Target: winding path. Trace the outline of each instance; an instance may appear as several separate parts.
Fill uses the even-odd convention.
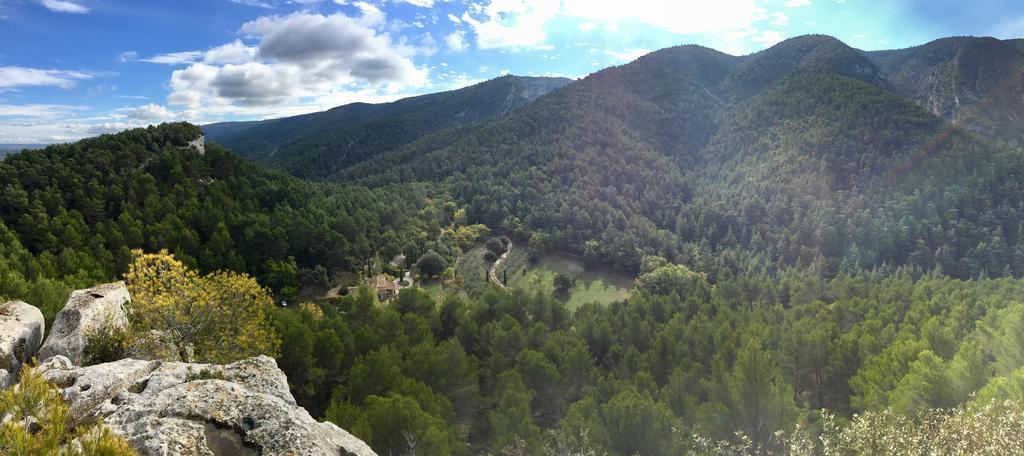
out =
[[[510,239],[505,252],[497,259],[491,267],[488,274],[490,280],[501,288],[506,288],[506,286],[498,280],[496,273],[497,269],[500,264],[508,255],[511,251],[513,245],[511,239]]]

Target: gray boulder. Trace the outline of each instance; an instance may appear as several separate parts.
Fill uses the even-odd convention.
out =
[[[87,342],[86,337],[88,333],[106,325],[123,328],[128,326],[128,319],[124,304],[131,299],[124,282],[115,282],[73,292],[65,306],[57,315],[50,334],[39,351],[38,358],[43,360],[59,355],[66,357],[75,365],[81,364]]]
[[[72,417],[77,423],[87,423],[102,417],[103,423],[122,436],[143,455],[257,455],[343,455],[370,456],[375,454],[365,443],[332,423],[318,423],[303,409],[296,404],[288,389],[287,379],[272,358],[262,356],[224,365],[217,365],[128,359],[86,367],[75,367],[66,357],[56,356],[41,366],[44,377],[62,388],[64,398],[70,404]]]
[[[10,301],[0,305],[0,388],[6,388],[17,380],[21,366],[32,359],[36,354],[42,342],[45,328],[44,317],[39,309],[21,301]]]

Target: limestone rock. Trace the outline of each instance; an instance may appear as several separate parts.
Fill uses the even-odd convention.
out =
[[[88,367],[75,367],[65,358],[57,356],[40,367],[44,376],[62,388],[64,399],[70,403],[73,420],[80,423],[90,422],[102,417],[105,425],[121,435],[143,455],[214,455],[241,454],[346,455],[367,456],[375,454],[365,443],[333,424],[316,422],[305,410],[297,406],[287,387],[287,379],[272,358],[260,356],[225,365],[216,365],[127,359]]]
[[[38,358],[42,360],[58,355],[63,355],[76,365],[81,364],[87,343],[86,336],[89,332],[105,325],[113,325],[117,327],[127,327],[128,321],[124,306],[131,298],[124,282],[115,282],[73,292],[65,306],[57,315],[50,333],[38,354]]]
[[[42,342],[44,333],[44,317],[39,309],[21,301],[10,301],[0,305],[0,389],[11,385],[18,377],[21,365],[31,360],[36,354]]]
[[[199,153],[201,155],[205,155],[205,135],[200,135],[199,137],[189,142],[188,146],[194,147]]]

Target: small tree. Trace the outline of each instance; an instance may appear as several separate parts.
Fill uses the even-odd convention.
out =
[[[497,237],[492,237],[485,243],[485,247],[490,251],[498,255],[503,254],[506,250],[505,244]]]
[[[425,274],[430,277],[436,276],[444,271],[448,265],[446,260],[441,255],[434,251],[430,250],[418,259],[417,266],[421,273]]]
[[[575,279],[572,275],[564,273],[558,273],[554,276],[553,283],[556,293],[566,293],[573,287],[575,283]]]
[[[130,316],[133,342],[141,345],[152,339],[153,332],[167,336],[173,343],[181,361],[227,362],[262,354],[273,356],[278,352],[281,342],[268,319],[272,301],[269,291],[261,286],[251,276],[225,271],[219,271],[202,277],[163,250],[157,254],[145,254],[140,251],[134,251],[135,259],[125,276],[132,298]]]

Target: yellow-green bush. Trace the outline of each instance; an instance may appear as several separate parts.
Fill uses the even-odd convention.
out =
[[[24,367],[21,373],[21,382],[0,392],[0,417],[11,416],[0,427],[0,454],[15,456],[25,455],[98,456],[136,455],[135,451],[121,438],[99,423],[87,426],[74,427],[68,405],[64,403],[59,389],[45,380],[34,368]]]

